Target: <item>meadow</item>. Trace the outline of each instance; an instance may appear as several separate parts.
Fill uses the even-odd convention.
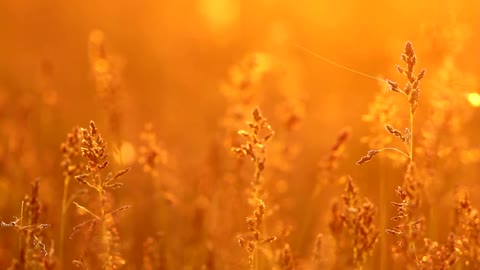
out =
[[[80,269],[204,270],[422,269],[480,269],[480,85],[480,36],[475,34],[480,10],[479,1],[345,1],[197,0],[130,2],[126,1],[74,2],[49,0],[43,1],[3,1],[0,5],[0,223],[0,269],[25,270]]]

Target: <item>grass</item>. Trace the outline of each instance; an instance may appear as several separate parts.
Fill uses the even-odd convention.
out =
[[[168,124],[156,128],[149,120],[135,124],[125,106],[125,88],[120,62],[108,48],[104,33],[96,30],[89,36],[88,49],[94,94],[101,106],[100,110],[88,109],[88,117],[100,119],[65,133],[66,128],[51,124],[52,138],[40,138],[22,131],[14,135],[4,149],[12,149],[10,160],[2,161],[1,181],[10,187],[7,202],[1,208],[0,268],[5,269],[186,269],[275,269],[477,269],[480,265],[480,219],[476,205],[479,150],[469,141],[470,123],[474,123],[478,113],[463,95],[450,91],[432,94],[431,86],[442,81],[440,75],[416,69],[419,65],[412,43],[405,44],[401,58],[403,65],[395,67],[406,82],[402,87],[394,80],[381,80],[389,90],[376,97],[361,123],[344,123],[334,117],[335,127],[315,126],[315,140],[334,142],[321,150],[308,144],[304,124],[317,118],[309,116],[309,102],[296,91],[287,90],[300,79],[286,76],[274,54],[256,52],[250,54],[233,66],[220,91],[224,98],[223,114],[217,114],[207,121],[210,138],[202,138],[187,120],[180,117],[182,112],[198,113],[189,107],[167,112],[171,123],[181,126],[181,135],[171,133]],[[25,186],[32,171],[43,177],[31,183],[31,192],[23,198]],[[177,142],[176,136],[193,137],[197,145],[192,148]],[[361,142],[368,143],[369,150],[354,164]],[[354,131],[360,126],[373,132],[359,140]],[[21,163],[22,156],[31,157],[30,163]],[[330,131],[346,125],[336,136]],[[1,115],[0,125],[8,125]],[[40,110],[40,105],[32,103],[31,107]],[[50,148],[49,140],[55,140],[54,147]],[[18,147],[23,155],[13,152]]]

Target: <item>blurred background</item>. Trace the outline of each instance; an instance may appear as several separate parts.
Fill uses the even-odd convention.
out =
[[[282,225],[272,224],[270,231],[278,233],[280,227],[291,227],[290,243],[299,261],[307,260],[316,233],[328,233],[328,217],[331,202],[344,188],[337,186],[313,206],[304,197],[318,179],[318,163],[328,154],[340,131],[346,127],[352,134],[336,174],[353,176],[361,190],[388,219],[377,223],[382,232],[389,223],[390,205],[381,203],[394,200],[394,187],[401,184],[404,167],[388,160],[359,167],[354,164],[372,145],[366,136],[382,136],[384,122],[367,117],[377,96],[385,93],[388,88],[379,81],[345,70],[324,61],[300,48],[304,47],[332,61],[375,77],[393,79],[403,85],[403,78],[395,71],[406,41],[412,41],[418,59],[417,68],[426,67],[417,119],[419,139],[423,124],[436,115],[450,115],[437,121],[452,121],[442,142],[456,146],[439,156],[446,159],[453,153],[465,152],[442,178],[450,184],[436,189],[456,191],[463,188],[477,194],[478,164],[475,151],[480,148],[480,116],[478,99],[480,66],[480,37],[477,32],[480,13],[480,2],[475,0],[453,1],[288,1],[256,0],[98,1],[13,1],[0,1],[0,207],[2,220],[8,221],[18,213],[23,196],[28,193],[32,179],[40,177],[40,198],[45,204],[44,223],[53,224],[48,236],[57,243],[63,183],[60,146],[73,126],[87,127],[90,120],[95,120],[110,147],[113,168],[131,168],[123,189],[118,191],[115,205],[132,204],[132,210],[119,220],[124,255],[129,269],[141,269],[143,255],[132,250],[141,249],[145,239],[161,230],[171,240],[170,269],[199,269],[205,255],[194,255],[208,243],[206,250],[216,250],[216,269],[245,269],[247,255],[236,243],[236,234],[246,231],[245,217],[251,212],[244,190],[249,188],[248,182],[241,183],[234,199],[241,202],[235,217],[225,216],[214,205],[221,205],[221,199],[215,197],[228,169],[227,163],[236,160],[225,140],[232,125],[224,124],[230,109],[239,99],[232,95],[240,80],[249,77],[251,96],[247,100],[246,120],[251,119],[249,110],[258,105],[276,132],[276,138],[285,145],[295,146],[287,173],[271,177],[278,192],[273,203],[281,209],[271,220],[283,220]],[[147,177],[141,159],[141,134],[146,125],[155,131],[157,139],[168,156],[159,176]],[[170,218],[164,228],[159,229],[151,212],[157,198],[150,194],[152,178],[173,179],[166,186],[178,204],[164,211]],[[0,230],[0,268],[5,269],[16,254],[16,238],[7,228]],[[392,121],[408,124],[408,104],[400,97],[392,96],[399,109]],[[204,217],[205,234],[200,241],[190,224],[198,217],[197,209]],[[370,262],[371,269],[386,265],[392,261],[380,262],[380,248],[392,244],[382,240]],[[303,218],[309,215],[322,216],[317,225],[302,225]],[[275,158],[275,144],[265,166],[286,166]],[[298,125],[290,129],[283,115],[292,110]],[[445,239],[449,228],[431,230],[430,236]],[[455,201],[449,192],[445,193],[445,205],[439,200],[439,207],[452,207]],[[71,210],[67,231],[82,219]],[[433,224],[440,224],[452,216],[431,216]],[[58,265],[72,260],[78,254],[72,249]],[[383,187],[376,185],[380,179],[387,182]],[[224,165],[212,166],[216,159]],[[440,168],[445,168],[445,163],[434,163]],[[480,202],[472,193],[472,201]],[[252,168],[243,169],[248,175]]]

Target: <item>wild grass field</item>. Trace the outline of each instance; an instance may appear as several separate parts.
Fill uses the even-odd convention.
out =
[[[480,37],[478,33],[480,2],[472,0],[452,1],[274,1],[270,0],[88,1],[6,1],[0,2],[0,269],[23,270],[81,269],[202,270],[271,269],[275,270],[352,269],[480,269]]]

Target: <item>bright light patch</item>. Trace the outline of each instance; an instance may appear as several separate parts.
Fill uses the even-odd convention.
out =
[[[480,107],[480,94],[478,93],[469,93],[467,96],[467,98],[471,105],[475,107]]]
[[[120,165],[125,166],[129,166],[135,162],[136,158],[136,152],[134,147],[133,144],[127,141],[123,141],[119,147],[115,151],[113,156],[116,162]]]
[[[206,20],[210,28],[215,32],[221,32],[228,31],[228,29],[236,20],[239,14],[239,8],[237,0],[200,0],[200,11]]]

